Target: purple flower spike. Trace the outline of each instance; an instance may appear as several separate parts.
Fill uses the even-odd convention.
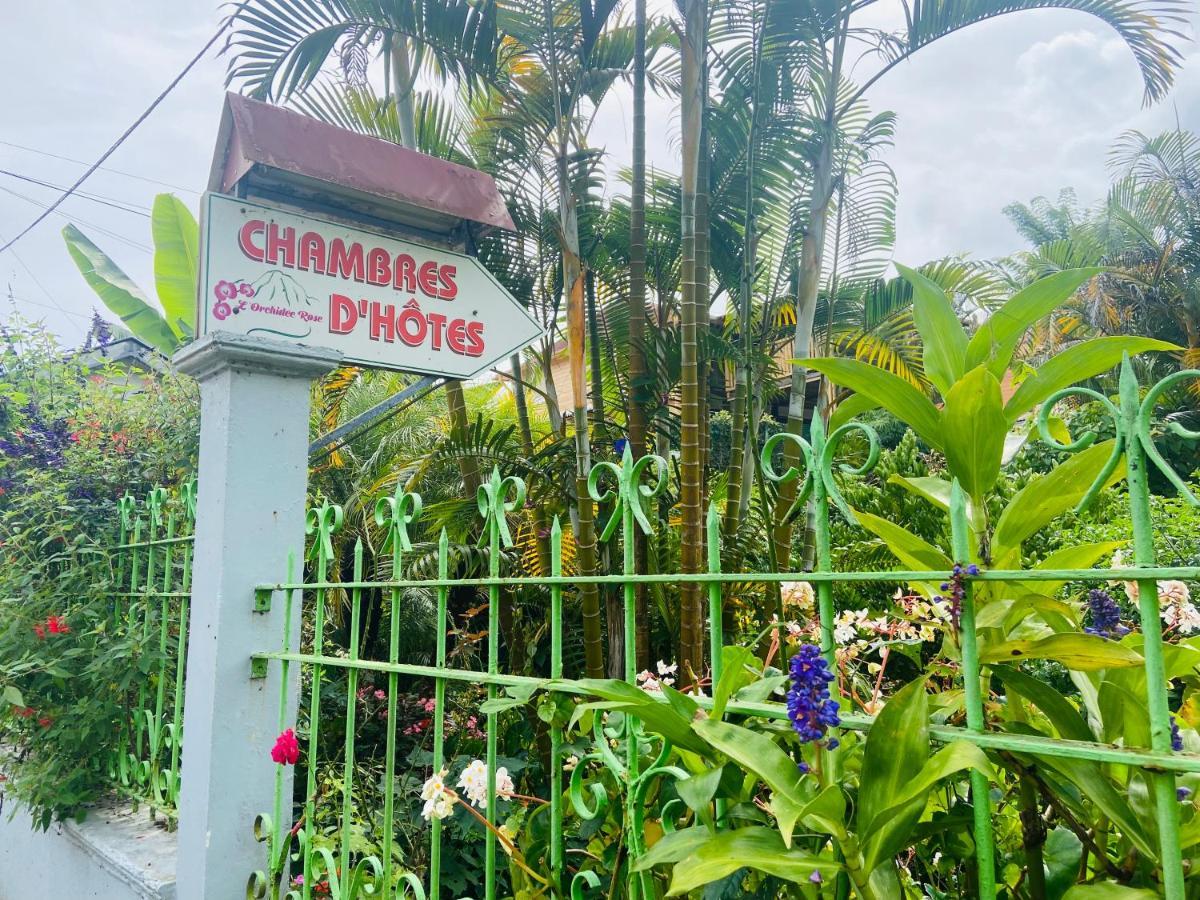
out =
[[[835,679],[817,645],[804,644],[790,662],[791,686],[787,695],[787,711],[793,728],[803,743],[818,742],[824,739],[827,729],[841,725],[837,701],[831,698],[828,685]],[[836,739],[829,742],[836,748]]]

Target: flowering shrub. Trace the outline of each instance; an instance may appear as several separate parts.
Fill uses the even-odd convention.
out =
[[[10,749],[0,764],[6,792],[22,802],[39,826],[79,813],[109,785],[106,762],[118,744],[118,724],[127,718],[127,707],[145,671],[156,671],[159,651],[157,636],[145,638],[139,629],[117,634],[112,628],[112,594],[121,590],[107,547],[117,541],[117,499],[126,492],[142,497],[153,483],[173,484],[194,470],[197,413],[194,383],[171,375],[143,381],[118,370],[91,371],[41,328],[9,325],[0,342],[0,695],[0,740]]]

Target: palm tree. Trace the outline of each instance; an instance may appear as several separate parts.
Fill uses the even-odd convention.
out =
[[[904,29],[892,34],[861,24],[880,0],[838,0],[834,3],[812,8],[810,21],[813,130],[818,138],[814,149],[811,197],[803,233],[797,291],[797,312],[793,347],[787,429],[799,435],[804,425],[807,370],[802,361],[813,354],[812,332],[820,286],[829,216],[843,174],[839,166],[837,134],[843,122],[869,88],[899,64],[924,47],[949,34],[999,15],[1033,9],[1054,8],[1083,11],[1111,26],[1126,43],[1142,73],[1147,103],[1160,99],[1169,88],[1182,56],[1173,42],[1178,36],[1173,26],[1183,21],[1184,5],[1173,0],[1108,0],[1099,4],[1093,0],[939,0],[917,3],[902,0],[905,17]],[[858,48],[882,62],[855,87],[846,82],[851,52]],[[791,528],[783,518],[791,500],[778,504],[776,515],[776,545],[785,556],[789,552]]]

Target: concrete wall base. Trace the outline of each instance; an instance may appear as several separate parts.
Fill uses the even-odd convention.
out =
[[[161,822],[151,822],[145,806],[134,813],[127,802],[116,800],[95,807],[83,822],[70,822],[53,825],[47,833],[33,830],[26,810],[6,808],[0,818],[0,900],[171,900],[175,899],[176,833],[167,831]]]

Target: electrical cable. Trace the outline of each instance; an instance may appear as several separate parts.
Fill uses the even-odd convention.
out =
[[[123,201],[101,195],[75,190],[72,195],[81,199],[85,199],[123,211],[149,218],[150,208],[127,204]],[[29,183],[61,191],[67,190],[64,186],[56,184],[0,168],[0,175],[8,176]]]
[[[38,216],[15,236],[0,247],[0,254],[8,249],[44,220],[53,212],[100,167],[149,116],[166,97],[203,57],[229,27],[233,20],[231,15],[221,25],[201,49],[184,67],[168,85],[121,135],[94,163],[90,164],[82,175]]]

